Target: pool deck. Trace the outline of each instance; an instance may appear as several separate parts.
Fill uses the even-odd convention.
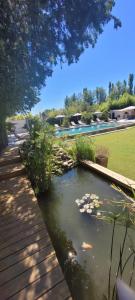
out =
[[[135,181],[121,175],[102,166],[91,161],[86,160],[82,160],[81,163],[84,167],[86,167],[91,170],[99,174],[108,179],[114,183],[114,182],[120,186],[125,188],[126,189],[130,191],[135,190]]]
[[[4,153],[0,158],[0,299],[4,300],[8,299],[17,300],[33,300],[37,299],[44,300],[64,300],[71,299],[70,291],[69,290],[55,253],[52,243],[45,225],[35,196],[30,183],[26,176],[24,167],[19,160],[18,150],[15,146]],[[20,166],[18,171],[17,164]]]

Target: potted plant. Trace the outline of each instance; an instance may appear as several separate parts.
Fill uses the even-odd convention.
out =
[[[109,152],[108,148],[107,148],[103,146],[100,146],[96,148],[95,161],[96,163],[104,167],[107,167],[108,163]]]

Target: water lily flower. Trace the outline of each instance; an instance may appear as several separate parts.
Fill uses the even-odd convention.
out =
[[[85,209],[89,209],[89,204],[85,204],[84,207]]]
[[[75,202],[78,203],[80,202],[80,199],[76,199]]]
[[[92,203],[88,206],[92,209],[94,209],[94,204]]]
[[[101,216],[101,212],[98,211],[97,214],[97,216]]]
[[[91,194],[90,197],[92,200],[96,199],[96,195],[95,194]]]
[[[82,198],[80,201],[81,205],[82,204],[85,202]]]
[[[80,210],[81,213],[84,213],[85,211],[84,207],[83,209],[82,207]]]
[[[92,213],[92,209],[87,209],[87,213],[91,214]]]

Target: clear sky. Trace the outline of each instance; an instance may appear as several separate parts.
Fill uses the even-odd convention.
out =
[[[94,89],[98,86],[102,86],[107,89],[109,81],[115,82],[119,80],[123,80],[128,78],[129,73],[135,73],[135,10],[135,0],[116,0],[116,5],[113,12],[122,22],[122,29],[114,30],[112,22],[105,26],[103,34],[99,38],[97,43],[94,49],[87,49],[81,56],[78,63],[68,66],[67,64],[63,65],[62,70],[59,65],[55,67],[53,74],[46,82],[46,87],[41,90],[41,101],[32,109],[32,113],[37,113],[49,108],[60,108],[64,106],[64,98],[68,95],[81,92],[83,88]]]

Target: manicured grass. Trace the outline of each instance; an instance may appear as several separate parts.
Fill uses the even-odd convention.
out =
[[[100,145],[105,146],[109,149],[109,154],[110,152],[109,159],[108,168],[121,174],[127,177],[135,180],[135,127],[133,127],[122,131],[106,134],[94,137],[93,136],[93,141],[94,139],[96,145]]]

